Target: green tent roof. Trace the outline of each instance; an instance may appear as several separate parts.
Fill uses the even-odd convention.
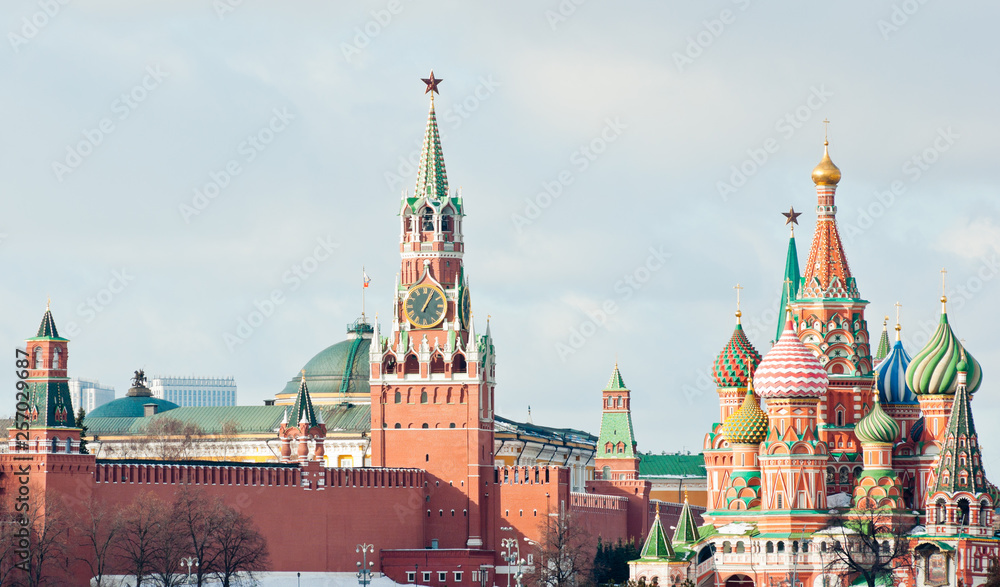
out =
[[[666,539],[660,520],[658,511],[641,552],[641,559],[671,559],[677,556],[669,540]]]

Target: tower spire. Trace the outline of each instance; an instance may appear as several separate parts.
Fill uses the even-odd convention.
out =
[[[426,85],[425,93],[431,93],[430,105],[414,194],[415,198],[426,198],[438,201],[444,200],[448,195],[448,183],[434,105],[434,94],[439,93],[438,86],[443,80],[434,76],[432,70],[429,78],[421,79]]]
[[[776,329],[775,342],[779,339],[784,328],[786,317],[786,309],[798,296],[801,279],[794,234],[794,230],[790,235],[786,258],[786,264],[784,278],[785,284],[782,288],[782,295],[778,314],[779,318]],[[798,223],[797,219],[801,214],[794,211],[792,206],[788,213],[782,213],[786,218],[786,225],[793,226]]]

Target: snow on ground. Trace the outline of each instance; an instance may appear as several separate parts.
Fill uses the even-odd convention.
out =
[[[258,574],[256,584],[260,587],[359,587],[358,579],[355,573],[335,573],[305,572],[298,574],[294,572],[270,572]],[[113,577],[105,577],[101,587],[134,587],[134,577],[117,575]],[[371,578],[370,587],[396,587],[398,584],[383,575]],[[155,587],[159,583],[152,580],[143,580],[143,587]],[[219,587],[221,582],[212,582],[202,583],[207,587]],[[92,581],[92,585],[96,587],[96,583]],[[245,582],[241,585],[249,585]]]

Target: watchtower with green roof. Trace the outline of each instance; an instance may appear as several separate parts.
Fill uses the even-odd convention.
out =
[[[601,428],[597,446],[596,463],[598,470],[602,471],[602,479],[635,479],[638,475],[639,461],[630,409],[630,391],[625,385],[616,362],[611,378],[602,392],[603,411]]]
[[[67,371],[68,339],[60,336],[48,305],[36,335],[26,341],[26,357],[19,357],[19,372],[28,376],[23,378],[26,387],[18,392],[19,403],[15,423],[27,421],[28,431],[11,429],[10,434],[15,452],[28,451],[33,452],[78,454],[81,429],[77,428],[69,391]]]

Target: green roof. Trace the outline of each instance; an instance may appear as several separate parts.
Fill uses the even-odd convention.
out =
[[[308,388],[305,377],[303,375],[295,401],[290,412],[288,422],[294,427],[305,421],[310,428],[318,425],[319,421],[309,394]]]
[[[707,477],[703,454],[667,454],[663,455],[647,454],[641,454],[639,469],[640,478],[675,477]]]
[[[636,458],[634,435],[630,412],[603,412],[600,434],[597,445],[597,458]],[[619,453],[618,448],[619,443],[624,444],[624,450]],[[610,443],[610,452],[607,448]]]
[[[787,286],[783,283],[782,288],[782,295],[778,315],[777,331],[775,339],[776,342],[780,338],[785,326],[786,318],[786,308],[791,302],[796,300],[799,292],[801,280],[800,271],[797,256],[797,252],[794,234],[790,237],[786,257],[786,265],[784,279],[790,282]]]
[[[140,417],[115,418],[87,416],[84,423],[88,428],[88,433],[94,435],[141,435],[146,426],[155,419],[169,418],[196,425],[207,435],[223,433],[223,425],[230,422],[236,423],[236,434],[270,434],[276,432],[288,406],[263,406],[236,406],[180,407],[148,418]],[[330,406],[320,406],[316,408],[317,415],[326,423],[328,433],[339,431],[362,432],[370,430],[370,404],[339,404]],[[156,398],[135,398],[147,400]]]
[[[59,340],[64,341],[69,340],[59,336],[55,323],[50,310],[47,308],[44,314],[35,338],[27,340]]]
[[[367,325],[349,328],[350,338],[346,340],[327,347],[311,358],[303,368],[310,392],[313,396],[333,394],[340,394],[344,396],[369,396],[370,392],[369,380],[370,376],[369,351],[371,342],[371,327]],[[297,395],[302,376],[298,373],[289,380],[280,394]]]
[[[440,137],[434,106],[433,93],[432,93],[422,150],[414,193],[415,198],[425,198],[441,201],[448,199],[448,183]]]

